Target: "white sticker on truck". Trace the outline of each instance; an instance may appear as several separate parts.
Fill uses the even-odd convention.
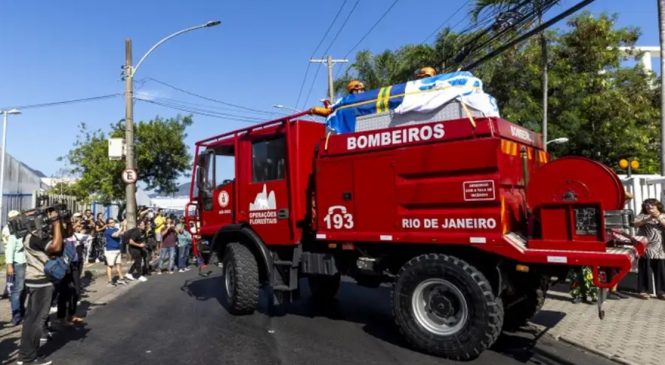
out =
[[[547,256],[547,262],[550,263],[557,263],[566,264],[567,262],[567,257],[563,256]]]

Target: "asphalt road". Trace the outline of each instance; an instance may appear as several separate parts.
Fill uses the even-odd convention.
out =
[[[148,282],[136,284],[134,288],[105,306],[96,308],[89,314],[86,327],[59,331],[53,340],[46,344],[43,350],[55,364],[272,364],[449,364],[454,362],[434,357],[414,351],[402,340],[390,314],[389,288],[371,289],[362,288],[348,282],[343,283],[337,302],[325,308],[318,307],[310,302],[308,290],[304,287],[301,301],[282,310],[270,308],[267,295],[262,293],[260,311],[250,316],[234,317],[223,307],[222,281],[219,269],[215,269],[210,277],[199,277],[195,271],[171,275],[152,276]],[[503,334],[496,345],[468,364],[613,364],[604,359],[551,339],[547,335],[525,332],[514,334]]]

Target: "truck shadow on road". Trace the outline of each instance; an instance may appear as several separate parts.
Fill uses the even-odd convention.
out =
[[[403,349],[412,349],[403,338],[393,320],[391,311],[390,288],[386,286],[375,288],[361,287],[350,281],[342,281],[336,300],[326,303],[318,303],[312,299],[306,280],[301,283],[301,299],[291,303],[278,306],[272,305],[272,294],[267,290],[261,290],[257,312],[276,320],[286,316],[299,316],[312,321],[311,325],[316,326],[323,319],[358,323],[366,334]],[[528,327],[512,333],[504,332],[490,350],[523,363],[532,362],[537,359],[541,361],[549,356],[537,347],[540,338],[545,335],[548,329],[556,325],[566,314],[557,312],[541,313],[539,317],[544,328]],[[184,282],[181,290],[197,300],[203,301],[214,299],[227,310],[222,278],[219,272],[207,277],[200,277]]]

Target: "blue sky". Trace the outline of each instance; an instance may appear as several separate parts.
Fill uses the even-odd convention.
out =
[[[198,104],[205,108],[250,118],[264,118],[272,115],[230,109],[212,102],[194,98],[147,79],[153,78],[208,97],[280,115],[283,111],[271,107],[274,103],[294,107],[309,58],[343,0],[324,1],[200,1],[146,0],[140,1],[0,0],[0,108],[120,93],[124,90],[120,75],[124,57],[124,39],[129,37],[133,39],[135,61],[157,41],[172,32],[213,19],[222,20],[222,26],[196,31],[170,40],[149,57],[136,75],[138,96],[164,98]],[[91,129],[108,129],[108,125],[124,118],[124,102],[121,96],[100,101],[24,110],[22,115],[10,116],[7,151],[20,160],[50,176],[65,165],[56,158],[66,154],[74,142],[79,123],[85,122]],[[421,42],[466,0],[401,0],[358,48],[378,52],[405,44]],[[347,0],[339,19],[319,52],[326,48],[349,12],[354,8],[347,24],[329,49],[334,57],[343,57],[393,1],[391,0],[359,0]],[[619,25],[641,27],[643,34],[639,45],[658,46],[656,0],[598,0],[586,9],[594,13],[606,12],[619,14]],[[198,139],[249,125],[243,122],[196,115],[186,141],[191,146]],[[315,69],[321,67],[307,105],[312,106],[326,94],[325,71],[321,65],[312,65],[303,96],[307,96]],[[175,116],[178,111],[137,101],[135,108],[135,120]],[[552,13],[574,4],[578,0],[564,0]],[[458,30],[467,24],[462,18]],[[449,25],[459,22],[455,18]]]

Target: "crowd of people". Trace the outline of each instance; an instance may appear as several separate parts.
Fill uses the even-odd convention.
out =
[[[82,289],[81,277],[85,267],[99,260],[106,265],[107,287],[114,287],[131,281],[145,282],[151,273],[162,274],[189,271],[191,262],[193,238],[183,217],[167,216],[161,208],[155,214],[151,209],[143,208],[139,211],[136,228],[127,229],[127,221],[118,222],[112,217],[105,218],[101,212],[95,218],[90,210],[73,214],[69,217],[49,216],[52,223],[52,230],[50,235],[35,231],[22,238],[18,238],[11,233],[7,225],[2,230],[2,239],[6,246],[7,280],[12,315],[11,324],[15,326],[22,325],[22,332],[18,363],[48,363],[37,358],[37,349],[50,338],[53,330],[48,316],[51,311],[56,313],[56,324],[60,326],[80,326],[85,322],[78,312]],[[72,252],[64,262],[66,266],[61,277],[55,278],[47,274],[49,262],[55,257],[65,257],[64,252]],[[123,273],[123,257],[131,256],[132,264],[127,273]],[[200,254],[194,257],[199,268],[206,263]],[[21,214],[16,211],[10,211],[7,219],[12,219]]]

